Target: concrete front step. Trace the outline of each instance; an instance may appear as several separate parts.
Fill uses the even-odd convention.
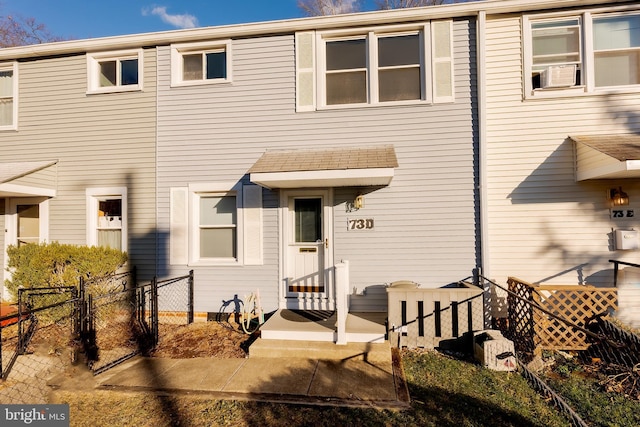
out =
[[[335,312],[310,312],[287,310],[277,310],[260,329],[262,338],[266,340],[298,340],[302,341],[335,342],[337,337],[337,320]],[[373,313],[361,312],[359,313],[348,313],[346,325],[347,342],[372,343],[381,343],[385,342],[386,328],[385,323],[386,313]]]
[[[340,345],[330,342],[266,339],[258,338],[249,348],[249,358],[297,358],[327,360],[354,360],[377,361],[389,361],[391,357],[391,349],[388,341],[380,343],[361,343],[351,342],[344,345]]]

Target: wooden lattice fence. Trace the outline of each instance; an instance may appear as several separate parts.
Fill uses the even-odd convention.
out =
[[[509,292],[508,300],[509,308],[509,337],[514,340],[519,351],[536,354],[543,350],[585,350],[590,346],[585,332],[571,325],[575,324],[584,327],[589,320],[597,315],[617,311],[618,299],[616,288],[598,288],[593,286],[571,285],[535,285],[516,278],[508,278]]]

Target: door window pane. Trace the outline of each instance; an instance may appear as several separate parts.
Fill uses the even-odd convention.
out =
[[[36,205],[19,205],[16,207],[18,227],[18,234],[17,238],[19,246],[29,243],[38,243],[40,231],[39,228],[39,205],[35,204]]]
[[[295,217],[295,242],[316,242],[322,240],[322,217],[321,213],[322,209],[321,199],[316,198],[312,199],[295,199],[294,203]]]

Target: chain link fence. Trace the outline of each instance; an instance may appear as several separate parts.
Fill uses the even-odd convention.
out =
[[[2,382],[0,382],[0,403],[46,403],[48,391],[47,382],[49,378],[62,372],[77,361],[77,334],[78,330],[77,313],[77,293],[75,288],[40,288],[36,289],[19,289],[17,311],[12,317],[5,319],[0,332],[1,340],[0,355],[2,363]]]
[[[20,289],[15,312],[0,318],[0,403],[30,404],[47,403],[49,390],[47,382],[58,374],[62,374],[73,365],[82,362],[86,363],[94,375],[103,372],[137,354],[148,354],[157,344],[169,327],[176,328],[193,322],[193,295],[194,283],[192,270],[188,275],[158,282],[155,278],[150,283],[136,284],[134,271],[97,280],[80,281],[78,287]]]

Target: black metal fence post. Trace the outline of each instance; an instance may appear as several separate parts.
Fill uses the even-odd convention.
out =
[[[23,304],[23,300],[24,289],[19,287],[18,292],[18,350],[18,354],[20,355],[24,354],[24,345],[23,324],[23,318],[22,314]]]
[[[190,270],[189,274],[188,285],[188,324],[192,324],[194,321],[194,270]]]
[[[152,287],[152,302],[151,306],[152,324],[152,330],[153,348],[157,345],[159,341],[159,324],[158,301],[158,289],[157,278],[155,275],[151,283]]]

